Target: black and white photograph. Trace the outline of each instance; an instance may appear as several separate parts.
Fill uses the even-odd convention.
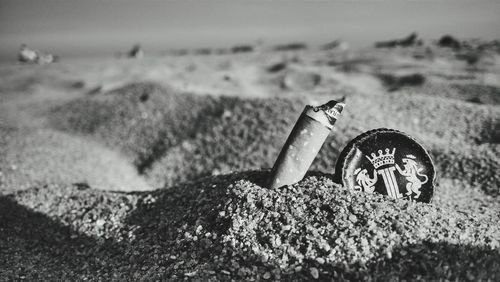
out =
[[[492,0],[39,0],[0,0],[0,281],[500,281],[500,2]]]

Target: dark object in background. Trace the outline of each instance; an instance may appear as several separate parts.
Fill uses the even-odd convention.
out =
[[[477,50],[469,50],[471,51],[461,52],[456,52],[458,53],[454,56],[459,60],[462,60],[466,62],[468,66],[475,66],[480,60],[482,56],[482,55],[481,51]]]
[[[279,63],[274,64],[268,67],[267,70],[268,72],[273,73],[278,72],[285,69],[287,67],[287,63],[283,62],[279,62]]]
[[[353,139],[344,149],[340,155],[335,168],[335,177],[337,182],[352,190],[369,193],[380,193],[395,199],[405,198],[410,200],[428,203],[432,200],[434,192],[435,170],[434,165],[428,153],[421,144],[405,133],[395,130],[382,128],[366,132]]]
[[[276,51],[289,51],[302,50],[307,49],[307,44],[298,42],[294,42],[296,43],[291,43],[279,45],[275,46],[274,49]]]
[[[438,45],[441,47],[444,47],[456,49],[460,49],[462,44],[461,43],[461,42],[450,35],[445,35],[438,41]]]
[[[85,88],[86,85],[84,81],[80,80],[76,80],[78,81],[75,81],[70,84],[71,88],[77,89],[81,89]]]
[[[383,84],[387,87],[388,91],[395,91],[401,88],[406,86],[410,86],[414,87],[416,86],[420,86],[424,84],[426,79],[424,75],[417,73],[412,74],[397,76],[390,74],[378,74],[377,76],[382,80]]]
[[[128,57],[131,58],[142,58],[144,56],[144,52],[140,44],[137,44],[132,47],[132,48],[128,53]]]
[[[483,51],[489,50],[497,53],[500,54],[500,40],[494,40],[487,42],[483,43],[478,46],[478,50]]]
[[[425,59],[430,60],[434,60],[435,56],[434,52],[431,47],[427,46],[424,50],[415,50],[412,56],[414,58],[418,60],[422,60]]]
[[[74,184],[71,184],[79,190],[87,190],[91,188],[91,186],[86,182],[79,182],[77,183],[72,183]]]
[[[405,38],[392,40],[376,42],[375,45],[376,48],[386,48],[403,47],[407,47],[421,44],[421,40],[417,40],[418,36],[416,32],[414,32]]]
[[[314,107],[307,105],[300,116],[285,143],[275,163],[270,175],[268,187],[272,189],[296,183],[302,179],[306,173],[333,127],[334,124],[340,115],[345,105],[343,97],[340,101],[330,101],[322,106]]]
[[[323,45],[321,48],[321,49],[326,50],[336,50],[345,51],[349,49],[349,44],[346,42],[339,39],[335,40]]]
[[[231,48],[232,53],[245,53],[252,52],[254,51],[254,47],[250,45],[238,45]]]

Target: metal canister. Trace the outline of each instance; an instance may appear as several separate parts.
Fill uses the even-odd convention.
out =
[[[290,185],[302,180],[332,129],[335,122],[338,118],[345,105],[343,97],[340,101],[331,101],[321,106],[315,107],[307,105],[300,116],[285,143],[272,169],[268,186],[270,188],[278,188],[286,185]]]

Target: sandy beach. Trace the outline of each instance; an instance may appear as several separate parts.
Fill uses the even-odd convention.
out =
[[[0,261],[0,280],[48,280],[137,281],[192,280],[196,281],[263,280],[305,281],[310,280],[500,280],[500,173],[500,45],[474,41],[459,51],[432,43],[406,48],[371,48],[351,50],[311,48],[280,52],[269,48],[247,53],[223,53],[146,56],[140,59],[73,60],[44,65],[4,65],[0,67]],[[376,128],[393,128],[411,135],[429,151],[438,175],[434,199],[430,204],[396,200],[377,194],[354,193],[332,180],[337,157],[349,141],[361,133]],[[280,189],[267,189],[264,184],[283,144],[305,105],[317,105],[346,96],[346,107],[303,181]]]

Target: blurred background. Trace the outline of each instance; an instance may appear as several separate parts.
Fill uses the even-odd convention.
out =
[[[500,4],[495,1],[466,1],[462,0],[444,1],[398,1],[394,0],[376,1],[268,1],[264,0],[250,1],[232,0],[210,1],[182,1],[178,0],[164,1],[108,1],[92,0],[88,1],[68,0],[0,0],[0,61],[15,61],[15,51],[22,43],[55,53],[66,59],[81,57],[105,57],[139,42],[151,53],[166,51],[171,48],[216,47],[261,41],[271,44],[293,40],[306,41],[311,44],[322,43],[339,38],[348,41],[353,48],[370,45],[377,39],[399,37],[415,30],[424,38],[437,38],[448,32],[458,37],[491,39],[500,37]]]

